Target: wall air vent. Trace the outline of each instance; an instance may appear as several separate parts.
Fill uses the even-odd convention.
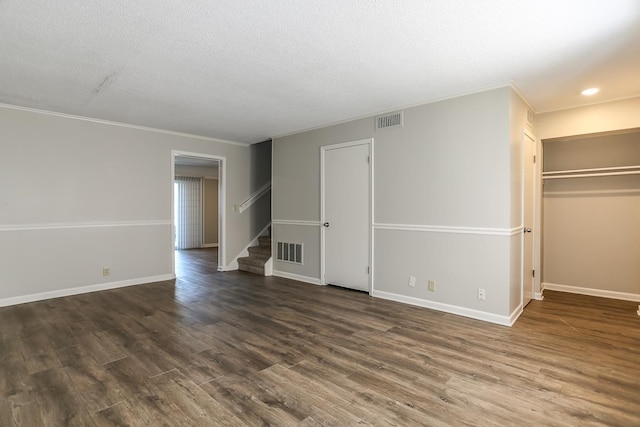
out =
[[[527,114],[526,119],[527,119],[527,123],[532,124],[533,124],[535,119],[535,115],[534,115],[533,111],[529,110],[527,110]]]
[[[392,127],[403,126],[403,112],[401,111],[386,114],[375,117],[375,130]]]
[[[277,253],[276,260],[279,261],[288,262],[303,265],[303,245],[298,243],[293,243],[277,242]]]

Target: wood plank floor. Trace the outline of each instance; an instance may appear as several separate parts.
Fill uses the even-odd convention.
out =
[[[0,308],[0,426],[283,426],[362,425],[401,426],[487,425],[632,426],[640,426],[640,321],[635,303],[550,292],[545,292],[545,301],[533,301],[512,329],[447,314],[371,298],[367,294],[239,272],[218,273],[208,261],[215,250],[181,252],[180,279],[15,306]]]

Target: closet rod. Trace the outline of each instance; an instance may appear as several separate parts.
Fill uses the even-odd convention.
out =
[[[595,172],[602,172],[626,170],[631,170],[640,169],[640,165],[633,166],[609,167],[601,168],[583,169],[552,171],[543,172],[543,175],[551,175],[572,173]]]
[[[609,172],[598,173],[580,174],[560,175],[548,176],[543,176],[542,178],[543,180],[550,179],[576,178],[591,177],[612,176],[631,175],[635,175],[640,174],[640,169],[635,171],[631,171]]]

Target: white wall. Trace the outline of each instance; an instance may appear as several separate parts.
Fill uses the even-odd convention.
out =
[[[172,150],[226,156],[227,230],[226,260],[230,263],[269,221],[269,201],[241,214],[232,212],[233,203],[241,203],[268,180],[270,172],[270,148],[227,144],[201,138],[1,106],[0,111],[0,183],[0,301],[2,305],[94,289],[172,277],[171,174]],[[103,278],[102,267],[110,267],[111,275]]]
[[[207,177],[212,178],[218,177],[218,172],[217,161],[213,160],[211,161],[216,163],[216,166],[207,167],[205,166],[199,166],[177,165],[175,167],[175,173],[176,175],[192,177],[198,177],[202,178]]]
[[[537,116],[537,125],[538,137],[542,140],[570,136],[613,131],[628,129],[640,128],[640,97],[617,101],[558,111],[543,113]]]
[[[511,257],[520,252],[513,252],[513,228],[520,226],[511,203],[521,203],[520,190],[514,190],[512,174],[521,174],[519,165],[513,162],[512,144],[521,143],[510,136],[510,113],[513,100],[511,87],[503,88],[411,108],[404,110],[404,127],[374,131],[374,117],[273,139],[273,213],[275,242],[283,235],[305,243],[305,265],[301,267],[275,261],[273,270],[305,276],[312,281],[320,281],[320,146],[374,137],[375,162],[374,225],[375,254],[374,261],[374,295],[455,312],[507,324],[512,313],[511,294],[513,285]],[[475,297],[480,286],[487,291],[487,301],[480,301]],[[429,278],[437,281],[437,292],[426,291]],[[415,288],[406,285],[409,274],[418,278]],[[408,225],[414,226],[412,231],[400,229]],[[309,248],[314,248],[313,256],[307,256]]]

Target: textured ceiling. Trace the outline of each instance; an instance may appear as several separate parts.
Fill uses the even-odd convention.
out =
[[[92,1],[0,0],[0,103],[4,103],[248,143],[317,126],[453,96],[513,82],[538,112],[640,95],[640,2],[636,0],[288,0],[264,1],[220,0],[124,0]],[[579,90],[590,86],[602,87],[601,93],[591,98],[582,97]]]

